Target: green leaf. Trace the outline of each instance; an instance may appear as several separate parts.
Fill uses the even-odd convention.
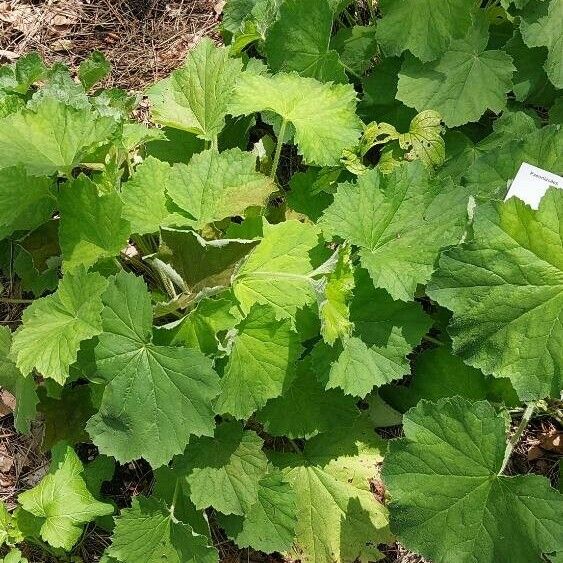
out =
[[[332,345],[339,338],[345,338],[351,334],[353,326],[349,319],[349,313],[348,302],[351,298],[354,287],[354,275],[350,257],[350,248],[342,247],[338,250],[337,262],[333,272],[325,279],[321,297],[319,297],[319,314],[321,321],[321,331],[324,341]]]
[[[21,112],[12,114],[0,120],[0,169],[17,164],[23,165],[31,175],[49,175],[59,172],[69,175],[72,169],[81,163],[91,147],[108,140],[116,126],[116,122],[111,118],[99,117],[97,113],[88,109],[75,109],[47,96],[33,109],[26,109]]]
[[[0,387],[7,389],[16,398],[16,404],[14,412],[14,424],[17,430],[22,433],[26,433],[30,431],[31,423],[35,418],[38,400],[35,388],[35,382],[33,377],[24,377],[9,356],[12,343],[12,335],[10,329],[6,326],[0,325]],[[2,545],[1,534],[0,529],[0,545]]]
[[[57,442],[63,441],[70,445],[89,441],[89,437],[85,429],[86,421],[94,414],[95,409],[92,403],[92,388],[88,385],[81,385],[71,388],[63,387],[60,398],[47,397],[45,393],[40,393],[41,400],[38,409],[43,414],[44,422],[44,433],[42,447],[44,451],[50,450]]]
[[[222,286],[229,286],[232,274],[236,266],[256,245],[257,241],[234,239],[219,239],[207,241],[192,230],[165,229],[161,229],[161,247],[156,255],[157,259],[171,266],[182,279],[178,282],[183,291],[188,291],[195,294],[208,288],[216,288]]]
[[[375,465],[382,460],[384,444],[376,435],[367,419],[363,416],[349,426],[338,426],[334,432],[318,436],[306,443],[303,454],[272,454],[272,460],[292,486],[295,492],[297,513],[296,540],[292,556],[302,560],[322,562],[337,561],[374,561],[381,557],[375,546],[392,540],[387,523],[387,510],[374,497],[370,490],[370,480],[376,477]]]
[[[323,84],[314,79],[301,77],[294,73],[279,73],[272,76],[255,74],[249,71],[243,73],[237,84],[229,111],[235,115],[267,111],[274,112],[295,128],[295,141],[301,154],[307,163],[330,166],[339,164],[342,151],[355,145],[361,133],[361,123],[355,113],[356,94],[352,86],[347,84]]]
[[[549,82],[545,71],[543,65],[546,59],[546,55],[545,48],[540,47],[536,48],[530,48],[524,43],[520,33],[516,31],[513,37],[505,44],[505,50],[513,59],[516,71],[513,77],[513,90],[516,100],[541,105],[550,105],[555,93],[555,89]]]
[[[332,195],[321,188],[317,188],[318,184],[323,184],[324,180],[324,174],[322,169],[319,171],[310,168],[305,172],[298,172],[292,176],[289,186],[291,191],[286,195],[287,203],[291,210],[304,215],[313,221],[317,221],[326,207],[328,207],[333,200]],[[335,175],[337,179],[340,171],[337,171]],[[331,180],[328,184],[332,184]]]
[[[77,110],[88,110],[92,107],[86,92],[81,83],[77,83],[70,74],[69,68],[64,63],[55,63],[45,74],[41,88],[34,92],[30,101],[28,102],[27,107],[31,109],[37,109],[45,100],[49,99],[56,100],[63,104],[67,107],[71,107]]]
[[[465,222],[466,199],[462,191],[451,184],[445,184],[432,180],[420,162],[404,163],[385,176],[377,170],[372,170],[359,178],[357,184],[340,184],[333,203],[325,212],[320,222],[324,232],[331,236],[339,236],[360,247],[360,256],[362,264],[369,272],[375,286],[386,289],[394,299],[412,300],[418,284],[425,284],[430,277],[440,249],[457,242],[461,236]]]
[[[102,332],[101,312],[103,307],[101,296],[107,285],[106,280],[96,273],[88,273],[81,265],[71,272],[67,272],[60,282],[57,291],[53,294],[36,300],[26,308],[23,314],[23,323],[13,336],[12,355],[18,368],[27,376],[34,369],[44,377],[51,378],[62,385],[69,376],[69,368],[76,361],[78,351],[82,342],[94,337]]]
[[[210,506],[226,515],[230,514],[245,515],[258,500],[259,484],[261,478],[267,473],[267,459],[262,450],[263,441],[254,431],[244,431],[240,424],[232,422],[225,422],[217,427],[213,438],[198,438],[189,444],[184,459],[180,462],[184,467],[185,477],[191,488],[191,500],[199,510]]]
[[[251,252],[233,278],[233,290],[244,312],[248,313],[254,304],[270,305],[276,312],[276,318],[281,319],[295,316],[297,310],[315,301],[315,294],[309,274],[313,271],[309,253],[318,243],[318,229],[313,225],[301,223],[294,219],[275,225],[264,224],[264,237],[258,246]]]
[[[98,502],[87,489],[83,476],[83,467],[78,457],[72,448],[61,443],[54,451],[53,460],[49,473],[35,487],[20,494],[18,500],[24,510],[32,514],[39,519],[41,538],[52,546],[61,548],[70,551],[80,537],[83,531],[83,525],[93,520],[97,517],[113,513],[114,507],[109,504]]]
[[[52,179],[41,177],[36,177],[28,175],[23,166],[15,166],[0,170],[0,238],[19,230],[32,230],[49,219],[55,207],[55,200],[51,192],[53,185]]]
[[[211,539],[211,533],[209,524],[206,513],[202,511],[198,511],[190,500],[191,493],[190,488],[180,467],[179,469],[174,463],[172,467],[166,466],[161,467],[154,471],[155,481],[152,496],[164,502],[174,510],[174,515],[177,520],[190,525],[197,534],[204,535]]]
[[[557,174],[563,174],[563,162],[560,156],[563,150],[563,132],[559,126],[554,125],[541,128],[536,131],[524,132],[517,134],[517,139],[487,150],[475,160],[466,173],[466,183],[469,192],[490,197],[494,196],[499,199],[504,199],[507,192],[507,185],[515,176],[522,163],[526,162]]]
[[[17,522],[8,511],[4,503],[0,501],[0,547],[6,545],[10,546],[23,541],[23,536],[17,526]]]
[[[343,342],[343,350],[326,375],[326,389],[339,387],[347,394],[364,397],[376,386],[380,386],[394,379],[399,379],[410,372],[407,356],[419,343],[432,324],[430,319],[417,303],[407,303],[392,300],[386,292],[373,287],[365,270],[360,270],[356,276],[356,290],[351,305],[350,315],[355,327],[355,336]]]
[[[271,306],[255,305],[237,327],[232,342],[232,347],[224,375],[221,381],[222,391],[215,404],[216,413],[224,414],[228,413],[238,419],[247,419],[254,412],[264,406],[269,399],[280,396],[294,377],[295,363],[301,351],[298,334],[292,331],[290,319],[276,320],[276,312]]]
[[[453,350],[467,363],[497,377],[508,377],[521,400],[529,400],[559,395],[562,385],[560,367],[563,361],[563,349],[560,344],[563,333],[560,317],[563,306],[563,246],[560,231],[560,218],[563,212],[563,191],[551,187],[542,200],[538,211],[533,210],[516,197],[504,203],[489,203],[477,208],[474,221],[474,237],[471,242],[446,252],[441,256],[439,268],[429,286],[428,295],[455,313],[449,331],[453,338]]]
[[[114,456],[120,463],[143,457],[155,468],[165,464],[175,455],[183,452],[190,435],[213,435],[214,421],[210,402],[219,392],[219,378],[212,368],[211,361],[196,350],[181,347],[157,346],[152,341],[152,312],[150,298],[143,280],[130,273],[120,272],[104,293],[103,330],[95,351],[97,371],[108,381],[99,412],[88,422],[87,431],[102,453]]]
[[[296,522],[295,503],[295,492],[278,471],[267,475],[259,481],[258,500],[250,509],[244,518],[234,515],[227,516],[219,515],[219,522],[226,531],[228,536],[241,548],[249,547],[268,553],[287,551],[292,547]]]
[[[168,163],[159,160],[151,156],[138,166],[130,179],[122,185],[121,198],[123,202],[123,217],[130,222],[132,232],[141,235],[158,232],[161,226],[174,225],[185,225],[190,223],[190,219],[173,211],[171,199],[167,196],[165,189],[171,169]]]
[[[192,216],[194,228],[201,229],[207,224],[232,216],[241,215],[250,206],[263,205],[267,197],[274,189],[274,184],[269,178],[256,171],[256,160],[253,154],[236,148],[219,153],[213,149],[194,155],[187,165],[180,163],[173,166],[166,183],[166,190],[171,199],[182,209]]]
[[[371,65],[376,55],[378,48],[376,37],[376,25],[370,25],[368,26],[356,25],[350,28],[346,27],[341,28],[338,32],[332,39],[332,46],[340,55],[341,63],[352,72],[360,75],[365,73]]]
[[[451,561],[487,563],[491,561],[508,561],[519,563],[542,560],[541,554],[561,550],[563,533],[560,517],[561,495],[551,488],[546,478],[534,475],[508,476],[503,475],[503,461],[506,447],[507,419],[487,402],[473,402],[457,397],[433,403],[423,401],[404,416],[405,437],[391,442],[383,468],[383,477],[391,500],[391,528],[406,547],[437,563]]]
[[[400,55],[403,51],[408,50],[419,59],[424,62],[434,60],[444,53],[450,45],[452,39],[458,39],[464,36],[472,24],[471,14],[473,3],[467,0],[380,0],[379,7],[383,15],[377,26],[377,38],[384,52],[388,56]]]
[[[563,64],[561,58],[561,51],[563,47],[563,0],[540,1],[536,0],[522,14],[520,28],[524,42],[530,47],[538,47],[545,46],[548,50],[548,55],[544,67],[549,78],[556,88],[563,88]]]
[[[152,497],[137,496],[133,500],[132,507],[124,509],[116,520],[116,525],[112,539],[112,543],[106,552],[111,556],[124,563],[152,563],[158,561],[174,563],[217,563],[219,559],[216,549],[209,545],[207,537],[194,532],[189,525],[176,520],[165,504]]]
[[[200,138],[213,141],[224,127],[228,104],[231,98],[235,83],[240,75],[242,64],[240,60],[229,58],[229,48],[215,46],[211,39],[203,38],[195,48],[189,51],[184,66],[173,72],[171,76],[151,86],[147,92],[152,105],[151,110],[152,117],[156,122],[166,126],[180,129],[197,134]]]
[[[347,83],[347,78],[337,52],[330,48],[330,42],[333,24],[333,12],[327,0],[310,0],[305,3],[300,0],[285,0],[280,7],[278,20],[273,24],[266,35],[265,50],[269,66],[274,71],[297,72],[302,76],[315,78],[322,82],[328,82]]]
[[[104,79],[109,73],[111,69],[111,65],[102,52],[98,51],[93,51],[89,56],[80,63],[78,71],[78,77],[85,90],[88,90],[98,82]]]
[[[433,401],[444,398],[458,396],[473,400],[487,400],[517,407],[520,402],[507,379],[498,379],[486,376],[481,371],[464,364],[460,358],[453,355],[446,347],[426,350],[415,358],[413,369],[413,375],[407,387],[389,385],[379,391],[385,400],[403,412],[414,406],[422,399]]]
[[[497,113],[501,112],[506,106],[506,93],[513,89],[511,78],[515,68],[509,55],[502,51],[486,50],[488,34],[484,25],[475,25],[464,39],[455,40],[444,55],[437,62],[423,63],[411,57],[405,60],[399,75],[397,98],[408,106],[413,107],[419,112],[430,108],[440,113],[447,126],[451,127],[478,120],[489,109]]]
[[[103,258],[112,258],[119,255],[120,251],[127,246],[130,230],[130,225],[122,216],[122,202],[117,192],[99,195],[97,185],[86,176],[82,175],[77,178],[62,185],[60,189],[58,198],[60,215],[59,235],[63,258],[63,268],[68,271],[80,266],[89,267]]]
[[[257,413],[256,418],[263,423],[266,431],[273,436],[286,436],[290,438],[310,438],[320,433],[332,431],[337,426],[350,424],[358,414],[354,398],[345,396],[342,391],[335,389],[325,390],[325,384],[320,382],[310,355],[296,363],[296,373],[294,378],[280,397],[272,399]]]
[[[35,83],[42,78],[46,70],[46,68],[40,56],[37,52],[31,52],[18,59],[15,65],[15,76],[17,83],[16,91],[21,94],[27,93],[30,87]]]
[[[414,160],[420,160],[428,167],[432,166],[436,167],[444,163],[445,159],[445,145],[442,135],[443,132],[441,115],[437,112],[430,110],[426,110],[418,114],[412,119],[407,133],[399,133],[398,138],[400,148],[406,151],[404,158],[409,161]]]
[[[213,355],[218,351],[219,341],[217,333],[234,328],[237,323],[237,315],[231,311],[235,306],[235,300],[225,297],[216,299],[203,299],[198,303],[197,307],[179,322],[169,327],[170,332],[168,344],[173,345],[181,345],[201,350],[205,355]],[[167,329],[166,325],[161,328],[161,335]]]

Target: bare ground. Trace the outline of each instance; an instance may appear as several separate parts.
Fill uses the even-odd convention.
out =
[[[105,85],[140,91],[147,85],[164,76],[181,64],[189,48],[205,35],[214,35],[220,14],[221,3],[210,0],[8,0],[0,2],[0,54],[1,62],[13,60],[30,51],[37,51],[49,62],[62,61],[75,68],[92,50],[101,50],[112,63],[112,73]]]

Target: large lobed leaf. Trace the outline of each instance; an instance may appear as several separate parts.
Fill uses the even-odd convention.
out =
[[[422,401],[404,416],[405,437],[390,443],[389,450],[383,469],[383,478],[391,499],[391,529],[407,547],[436,562],[468,562],[513,561],[519,563],[542,560],[541,554],[563,549],[563,529],[559,518],[562,504],[561,494],[551,488],[546,478],[534,475],[510,476],[503,475],[506,444],[507,418],[484,401],[474,403],[458,397],[433,403]]]
[[[441,256],[439,268],[429,287],[429,296],[452,310],[454,315],[450,328],[454,351],[468,363],[498,377],[508,377],[521,399],[528,400],[558,395],[562,387],[561,368],[563,361],[563,325],[561,319],[563,307],[563,238],[561,232],[561,217],[563,213],[563,192],[552,187],[544,197],[537,212],[515,197],[504,203],[487,203],[478,208],[475,216],[473,240],[463,246],[449,250]]]
[[[175,455],[182,453],[191,435],[213,435],[214,423],[211,401],[219,392],[219,378],[212,368],[212,362],[197,350],[183,347],[159,346],[152,343],[152,312],[149,295],[142,279],[122,271],[113,279],[104,295],[103,330],[95,350],[97,370],[109,382],[103,395],[100,411],[88,422],[87,429],[95,444],[105,453],[123,462],[143,457],[155,468],[165,464]]]

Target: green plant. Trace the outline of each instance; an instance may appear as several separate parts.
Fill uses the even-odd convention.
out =
[[[12,549],[4,561],[20,560],[26,542],[37,544],[60,561],[71,556],[90,521],[112,535],[103,562],[218,561],[210,528],[219,529],[238,546],[320,563],[377,560],[380,546],[398,540],[433,561],[523,562],[557,559],[562,553],[561,497],[544,476],[506,474],[516,444],[534,414],[548,415],[560,406],[563,329],[563,191],[550,188],[535,211],[516,198],[503,203],[507,185],[524,161],[562,175],[561,86],[561,1],[387,0],[363,5],[339,0],[228,0],[223,18],[224,48],[203,39],[189,54],[185,65],[147,90],[154,125],[147,127],[129,118],[139,99],[120,90],[97,87],[110,68],[100,52],[82,63],[75,82],[62,64],[47,67],[33,52],[0,69],[0,264],[6,287],[0,304],[24,309],[16,331],[0,325],[0,384],[16,396],[15,426],[26,433],[38,415],[44,422],[43,448],[53,454],[49,472],[35,487],[20,494],[13,514],[0,505],[0,543]],[[155,476],[151,490],[132,499],[130,506],[116,506],[102,485],[113,478],[115,466],[141,458],[149,463]],[[405,436],[387,443],[373,428],[402,424]],[[94,461],[80,458],[73,446],[90,442],[96,446]],[[510,435],[510,418],[522,421]]]

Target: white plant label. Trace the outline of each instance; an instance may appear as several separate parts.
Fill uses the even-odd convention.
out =
[[[541,199],[550,186],[554,186],[560,189],[563,189],[563,179],[562,177],[527,163],[523,162],[511,184],[505,200],[515,196],[527,203],[534,209],[538,208]]]

